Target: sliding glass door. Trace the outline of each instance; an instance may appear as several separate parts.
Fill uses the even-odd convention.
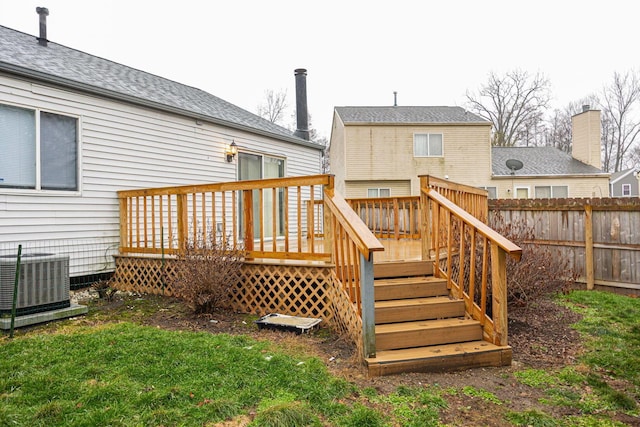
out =
[[[254,228],[253,233],[256,238],[261,235],[262,224],[264,224],[264,238],[269,239],[276,238],[284,235],[284,197],[283,189],[277,189],[274,201],[274,195],[271,189],[263,190],[262,205],[263,218],[260,218],[260,190],[253,190],[253,222]],[[248,153],[239,152],[238,155],[238,180],[252,180],[284,177],[284,159]],[[240,194],[239,201],[239,215],[240,233],[244,236],[243,207],[243,199]],[[274,228],[274,215],[275,217],[275,231]]]

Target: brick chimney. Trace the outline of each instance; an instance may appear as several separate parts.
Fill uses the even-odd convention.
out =
[[[572,117],[572,156],[576,159],[599,169],[602,169],[601,160],[601,112],[598,110],[591,109],[589,105],[583,105],[583,111],[573,116]]]
[[[48,8],[42,7],[37,7],[36,10],[39,16],[39,37],[37,38],[39,45],[46,47],[48,43],[47,36],[47,27],[46,18],[49,14]]]

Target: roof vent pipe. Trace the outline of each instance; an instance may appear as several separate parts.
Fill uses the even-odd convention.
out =
[[[395,91],[393,92],[394,96],[394,107],[398,106],[397,105],[397,91]]]
[[[301,68],[294,70],[296,86],[296,107],[297,129],[294,134],[296,136],[309,141],[310,138],[307,101],[306,80],[307,70]]]
[[[46,47],[48,42],[47,37],[47,29],[46,18],[49,14],[48,8],[42,7],[36,7],[36,11],[39,15],[39,37],[37,38],[39,45]]]

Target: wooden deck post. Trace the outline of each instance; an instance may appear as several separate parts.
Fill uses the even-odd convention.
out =
[[[494,323],[494,344],[503,346],[507,345],[508,324],[507,309],[507,289],[506,266],[506,252],[495,244],[491,244],[492,293],[492,316]]]
[[[593,229],[592,206],[586,203],[585,208],[585,273],[587,288],[589,290],[593,290],[595,285],[594,272],[594,258],[593,235]]]
[[[243,190],[243,218],[244,240],[244,249],[247,251],[254,251],[254,241],[253,206],[253,190],[249,189],[250,190]]]
[[[419,234],[421,238],[421,257],[422,261],[431,259],[430,249],[431,247],[431,238],[432,238],[430,226],[430,205],[428,197],[421,190],[428,188],[428,176],[420,176],[420,199],[419,203],[420,221],[420,227]]]
[[[177,207],[178,247],[179,251],[183,251],[187,248],[188,222],[188,215],[187,194],[177,194]]]
[[[361,286],[360,290],[361,296],[361,308],[363,340],[363,350],[365,359],[375,357],[376,353],[375,334],[375,318],[374,295],[374,283],[373,260],[372,254],[369,255],[369,259],[365,258],[364,254],[360,253],[360,270]]]
[[[128,248],[130,245],[129,239],[128,216],[128,197],[120,197],[119,201],[120,229],[120,246],[119,250],[122,254],[124,248]]]

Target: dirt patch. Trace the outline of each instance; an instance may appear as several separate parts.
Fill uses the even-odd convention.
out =
[[[130,320],[170,330],[206,331],[212,333],[245,334],[260,340],[268,340],[286,348],[315,356],[324,361],[330,371],[362,387],[373,387],[383,394],[392,392],[399,386],[414,386],[437,385],[453,392],[445,394],[450,407],[441,413],[441,421],[449,425],[509,426],[504,416],[507,411],[519,411],[538,409],[554,417],[568,415],[566,408],[542,405],[538,400],[544,396],[544,391],[523,385],[514,378],[513,372],[526,367],[543,368],[554,368],[573,363],[579,355],[581,348],[580,335],[569,326],[579,320],[579,315],[559,306],[549,299],[540,300],[528,307],[509,309],[509,342],[513,349],[513,363],[510,367],[484,368],[448,373],[413,373],[382,377],[369,378],[356,356],[353,345],[347,340],[322,328],[310,334],[298,335],[288,332],[258,329],[254,323],[257,317],[230,311],[221,311],[207,315],[193,315],[180,300],[153,296],[137,297],[117,296],[110,301],[99,301],[91,304],[99,314],[93,318],[109,318],[108,312],[119,312]],[[462,390],[466,387],[485,390],[494,394],[503,404],[488,403],[480,397],[465,394]],[[132,298],[141,298],[145,304],[136,305],[130,302]]]

